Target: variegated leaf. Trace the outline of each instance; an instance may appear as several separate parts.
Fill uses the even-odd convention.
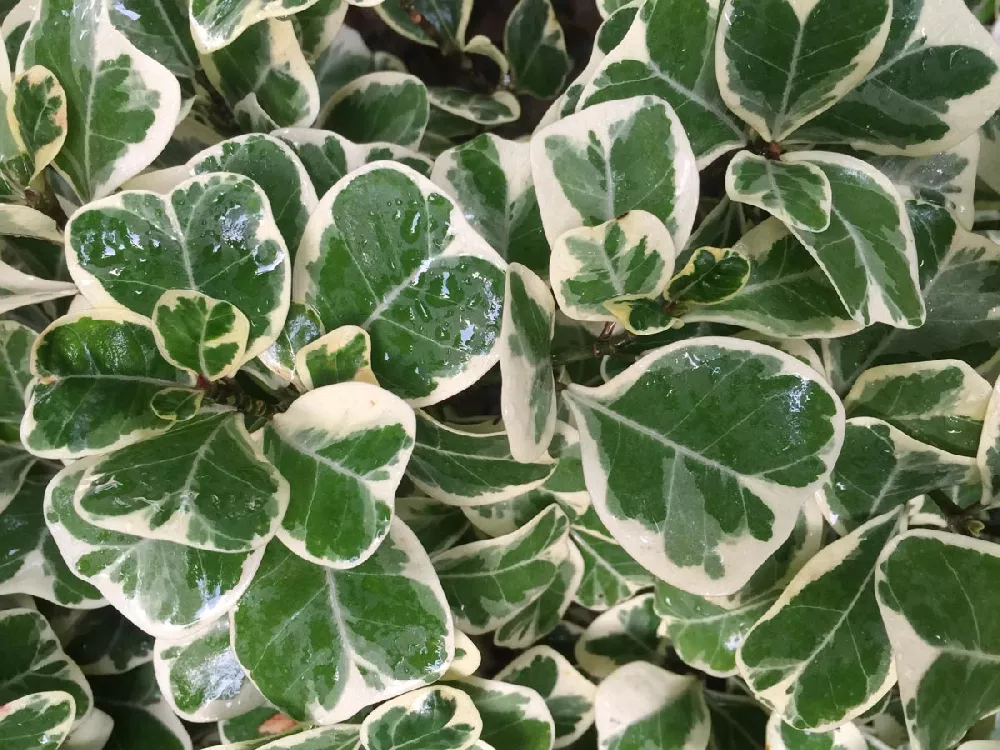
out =
[[[571,60],[567,53],[564,33],[554,11],[550,0],[521,0],[508,17],[504,33],[504,49],[510,62],[515,88],[518,92],[542,99],[552,99],[560,92],[571,67]]]
[[[553,750],[555,737],[553,717],[542,697],[532,689],[499,681],[472,677],[450,683],[470,696],[484,723],[479,745],[473,745],[473,750],[488,750],[492,748],[517,748],[521,750]]]
[[[832,206],[832,195],[830,182],[826,174],[818,167],[807,162],[790,163],[783,160],[774,160],[742,150],[730,163],[726,175],[726,190],[730,199],[764,209],[788,226],[811,232],[821,232],[829,228]]]
[[[6,750],[57,750],[63,743],[69,734],[73,724],[75,702],[73,696],[66,692],[57,691],[36,692],[8,702],[0,719],[0,742]]]
[[[250,327],[247,317],[231,303],[214,299],[194,290],[169,290],[162,294],[154,307],[152,318],[157,344],[162,356],[174,366],[210,381],[218,380],[233,375],[244,362]]]
[[[371,367],[371,342],[368,332],[356,326],[343,326],[303,346],[295,355],[295,372],[307,391],[328,385],[356,381],[377,385],[377,381]]]
[[[420,144],[429,116],[429,105],[427,88],[419,78],[408,74],[390,71],[371,73],[356,79],[342,88],[334,95],[324,120],[324,126],[357,143],[387,142],[414,148]]]
[[[575,659],[582,670],[600,681],[612,674],[619,667],[635,662],[661,663],[669,644],[660,634],[661,619],[656,613],[653,593],[646,593],[621,603],[601,614],[591,623],[576,642],[574,652]]]
[[[361,725],[361,743],[368,750],[402,750],[406,748],[425,748],[429,750],[466,750],[474,745],[482,732],[483,722],[473,701],[461,691],[445,685],[420,689],[386,702],[366,717]]]

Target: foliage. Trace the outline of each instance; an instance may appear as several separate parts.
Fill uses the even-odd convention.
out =
[[[246,750],[910,750],[992,750],[1000,740],[1000,608],[993,603],[1000,559],[1000,56],[993,0],[110,0],[8,0],[0,4],[0,697],[0,746],[14,750]]]

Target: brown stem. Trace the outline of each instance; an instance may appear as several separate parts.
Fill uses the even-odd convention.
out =
[[[272,402],[252,396],[244,391],[237,381],[230,379],[221,380],[213,383],[199,377],[198,386],[204,390],[206,400],[219,405],[228,406],[248,416],[255,417],[271,417],[277,414],[285,412],[299,395],[296,391],[290,388],[281,397],[277,402]]]

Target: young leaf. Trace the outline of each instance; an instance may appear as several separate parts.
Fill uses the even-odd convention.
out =
[[[846,533],[876,517],[904,505],[916,496],[966,483],[978,483],[979,475],[975,459],[955,455],[915,440],[882,420],[866,417],[848,419],[844,445],[828,484],[817,497],[829,522],[839,533]]]
[[[220,552],[248,552],[264,546],[275,533],[289,503],[289,487],[246,430],[242,414],[230,411],[210,411],[179,423],[164,433],[100,456],[91,461],[79,483],[73,499],[74,510],[85,523],[125,535],[175,542],[191,547]]]
[[[195,43],[202,53],[215,52],[232,43],[252,26],[266,19],[288,16],[303,11],[316,4],[317,0],[239,0],[235,2],[225,3],[218,0],[193,0],[190,5],[190,24]]]
[[[545,593],[570,551],[567,544],[568,524],[566,516],[556,508],[549,508],[520,530],[502,537],[460,545],[436,555],[433,560],[434,568],[447,597],[458,627],[468,634],[477,635],[493,631],[505,624]]]
[[[636,210],[598,226],[572,229],[559,237],[553,245],[550,272],[550,278],[555,296],[561,310],[574,319],[588,321],[611,321],[615,319],[604,303],[625,297],[655,299],[664,291],[674,269],[674,245],[670,234],[659,219],[646,211]]]
[[[855,335],[822,342],[823,358],[835,389],[845,394],[859,374],[873,366],[940,359],[959,359],[977,369],[988,369],[1000,346],[1000,320],[992,319],[990,311],[1000,304],[1000,293],[990,281],[1000,270],[1000,247],[984,237],[964,231],[945,209],[932,205],[909,202],[907,210],[916,241],[920,273],[920,288],[926,304],[927,318],[923,326],[914,330],[905,330],[876,324]]]
[[[214,721],[238,716],[262,702],[262,698],[238,662],[230,644],[230,625],[227,618],[214,623],[207,631],[174,641],[157,640],[153,660],[156,679],[162,694],[173,710],[183,719],[194,722]]]
[[[111,23],[106,4],[97,0],[41,0],[38,12],[26,34],[18,60],[18,74],[39,64],[50,71],[63,86],[67,103],[67,137],[52,165],[81,201],[95,200],[112,193],[118,186],[150,164],[167,143],[180,113],[180,88],[169,70],[138,50]]]
[[[829,228],[832,205],[832,195],[830,182],[825,173],[816,166],[806,162],[792,163],[782,160],[774,160],[742,150],[730,163],[726,175],[726,192],[732,200],[764,209],[790,227],[811,232],[821,232]]]
[[[372,342],[372,364],[375,375],[386,388],[418,406],[436,403],[469,387],[498,361],[496,345],[502,311],[503,261],[463,220],[452,201],[439,193],[430,181],[405,167],[381,161],[356,171],[326,194],[310,220],[296,258],[295,299],[314,305],[328,331],[346,325],[357,325],[368,331]],[[365,248],[380,247],[377,256]]]
[[[880,554],[905,521],[901,508],[875,518],[821,551],[802,568],[772,607],[747,635],[736,655],[740,673],[759,700],[769,706],[793,727],[816,732],[827,731],[868,711],[891,687],[896,678],[890,646],[875,601],[875,569]]]
[[[445,45],[444,53],[454,49],[463,49],[466,45],[466,34],[473,5],[473,0],[413,0],[412,6],[440,36]],[[437,46],[438,42],[424,31],[411,17],[403,5],[397,2],[385,2],[376,5],[376,11],[383,21],[398,33],[416,42],[430,46]]]
[[[899,684],[911,746],[920,750],[942,750],[959,742],[968,729],[981,718],[995,712],[1000,705],[997,673],[1000,660],[1000,643],[987,615],[989,583],[1000,570],[1000,561],[995,544],[942,532],[915,530],[895,539],[884,551],[876,572],[876,588],[879,606],[897,661]]]
[[[150,400],[163,389],[193,384],[189,375],[173,367],[160,356],[149,322],[126,310],[103,309],[62,317],[41,333],[32,351],[30,397],[21,427],[21,440],[33,454],[54,458],[71,458],[115,449],[167,430],[173,422],[161,418],[151,409]]]
[[[471,529],[471,524],[461,508],[445,504],[431,498],[417,497],[397,497],[395,501],[395,513],[413,531],[428,554],[432,556],[451,548]]]
[[[520,105],[516,97],[508,91],[498,90],[491,94],[482,94],[451,86],[428,88],[428,96],[432,111],[439,110],[447,115],[475,125],[494,127],[519,120],[521,112]]]
[[[785,158],[795,164],[807,163],[822,171],[831,184],[832,194],[831,220],[828,228],[820,233],[789,227],[813,255],[829,277],[849,313],[860,323],[882,322],[899,328],[917,328],[925,321],[925,308],[919,286],[915,243],[904,205],[898,192],[884,175],[858,159],[824,152],[800,152]]]
[[[696,677],[675,675],[648,663],[638,662],[620,668],[600,685],[597,691],[595,721],[600,747],[604,750],[626,750],[653,745],[668,750],[705,750],[710,737],[710,720],[701,685]]]
[[[456,630],[455,656],[444,679],[458,679],[474,675],[481,665],[482,656],[472,639],[460,630]]]
[[[408,470],[408,475],[415,485],[428,495],[444,503],[465,506],[486,505],[519,496],[540,486],[555,472],[556,464],[550,460],[529,464],[518,463],[511,454],[509,441],[505,432],[481,433],[465,432],[434,420],[427,414],[419,412],[417,422],[416,443]]]
[[[298,302],[291,302],[282,330],[274,344],[259,355],[258,361],[283,382],[290,384],[297,375],[295,358],[299,350],[322,336],[324,332],[322,322],[317,311],[312,306]]]
[[[73,725],[74,713],[74,698],[69,693],[61,691],[36,692],[8,702],[0,718],[0,742],[6,750],[56,750],[63,744]]]
[[[313,341],[299,349],[295,356],[295,371],[307,391],[328,385],[356,381],[377,385],[377,381],[371,367],[371,342],[367,331],[356,326],[343,326]]]
[[[276,541],[269,544],[259,574],[232,613],[234,652],[260,691],[286,714],[298,720],[310,719],[325,724],[346,720],[361,709],[430,683],[443,676],[454,653],[454,632],[448,605],[430,562],[415,536],[401,522],[395,521],[389,535],[371,558],[353,570],[338,571],[305,561]]]
[[[775,750],[865,750],[869,747],[866,742],[865,737],[855,724],[846,723],[826,733],[810,733],[797,729],[782,721],[780,714],[774,713],[769,719],[766,730],[767,748]]]
[[[77,486],[91,463],[98,458],[69,465],[51,480],[46,492],[44,511],[49,530],[67,564],[73,572],[93,585],[119,611],[144,631],[156,637],[176,639],[203,630],[226,613],[240,598],[256,572],[264,549],[249,553],[227,553],[206,551],[168,541],[147,539],[102,529],[86,522],[75,511],[73,501]]]
[[[168,421],[185,421],[195,416],[200,409],[205,395],[205,390],[190,388],[168,388],[155,393],[150,402],[150,408],[159,418]]]
[[[503,669],[497,676],[497,680],[533,689],[544,699],[554,720],[555,736],[553,747],[557,749],[570,746],[593,724],[596,687],[575,669],[566,658],[548,646],[537,646],[521,654]]]
[[[268,19],[253,25],[225,47],[202,57],[204,71],[212,85],[225,99],[241,129],[247,132],[268,132],[281,127],[309,126],[316,118],[320,107],[318,84],[299,45],[291,22]]]
[[[549,271],[549,247],[543,229],[531,172],[529,144],[505,140],[491,134],[483,134],[465,144],[443,152],[434,163],[431,179],[460,205],[473,228],[507,261],[520,263],[546,279]]]
[[[685,592],[663,581],[657,581],[654,604],[655,612],[664,619],[662,632],[670,641],[678,656],[686,663],[702,672],[723,677],[737,674],[736,652],[751,628],[778,598],[787,582],[820,548],[823,519],[814,502],[805,505],[788,540],[761,566],[743,589],[735,595],[724,597],[702,597]]]
[[[480,742],[486,745],[473,745],[474,750],[492,747],[497,748],[517,748],[521,750],[551,750],[554,746],[554,727],[553,718],[543,698],[533,689],[498,681],[471,677],[449,683],[468,694],[479,711],[483,724]]]
[[[358,78],[338,91],[329,104],[330,109],[324,120],[324,126],[357,143],[387,142],[415,148],[419,145],[427,125],[429,114],[428,90],[420,79],[408,74],[395,72],[376,72]]]
[[[549,0],[521,0],[514,8],[507,20],[504,33],[504,48],[511,67],[512,75],[517,92],[541,99],[552,99],[560,92],[571,67],[571,61],[567,53],[564,34]]]
[[[659,634],[661,621],[655,610],[654,595],[649,592],[617,605],[596,618],[576,642],[574,655],[581,669],[599,680],[603,680],[621,666],[635,662],[661,662],[667,648],[667,642]]]
[[[555,433],[557,404],[551,353],[555,324],[555,303],[545,282],[519,263],[508,266],[504,312],[500,341],[500,367],[502,376],[501,409],[512,455],[515,460],[530,463],[544,455]]]
[[[344,383],[313,390],[295,401],[286,412],[276,415],[264,432],[264,451],[290,485],[290,500],[277,534],[283,543],[296,554],[316,564],[336,569],[354,568],[371,557],[390,531],[394,498],[414,444],[415,423],[412,410],[396,396],[368,383]]]
[[[286,247],[272,215],[266,195],[251,179],[226,173],[197,176],[177,186],[167,197],[145,192],[124,192],[88,205],[74,215],[67,227],[67,264],[73,277],[92,305],[122,306],[142,315],[152,316],[161,293],[172,290],[192,290],[234,305],[249,319],[250,331],[245,360],[265,351],[276,340],[288,309],[291,273]]]
[[[780,546],[790,534],[799,508],[825,482],[843,440],[843,410],[838,399],[815,371],[784,353],[754,342],[709,337],[675,343],[645,357],[606,384],[593,389],[571,384],[565,396],[581,433],[585,474],[596,511],[623,548],[655,575],[684,590],[704,595],[730,594],[745,584],[756,568]],[[702,529],[697,536],[687,532],[691,527]]]
[[[635,209],[650,212],[667,227],[677,248],[685,245],[695,218],[699,179],[693,153],[681,123],[667,104],[651,95],[638,97],[596,105],[551,125],[536,134],[531,140],[531,163],[545,234],[551,246],[569,230],[595,226],[618,218]]]
[[[727,108],[721,97],[715,75],[715,42],[719,11],[719,0],[649,0],[640,4],[639,13],[620,43],[606,48],[607,56],[593,73],[581,97],[584,106],[645,94],[661,97],[674,109],[689,136],[699,169],[703,169],[723,154],[743,145],[746,141],[745,128]],[[603,28],[610,35],[615,33],[612,23],[623,11],[618,11]]]
[[[5,551],[0,567],[0,594],[27,594],[67,607],[91,609],[105,604],[100,594],[94,587],[78,578],[64,562],[46,526],[42,507],[45,490],[45,482],[32,478],[15,490],[12,502],[0,514],[0,547]]]
[[[763,5],[751,0],[728,0],[721,16],[716,52],[716,71],[722,96],[729,108],[754,128],[768,142],[782,142],[796,129],[829,108],[854,88],[875,65],[888,37],[893,4],[888,0],[820,0],[813,2],[798,0],[770,0]]]
[[[849,417],[872,417],[886,421],[912,438],[944,451],[964,456],[975,456],[980,442],[980,436],[993,390],[986,380],[965,363],[957,360],[937,360],[939,361],[877,367],[866,371],[856,382],[843,402]]]
[[[168,290],[161,295],[154,308],[152,318],[157,344],[162,356],[174,366],[210,381],[232,376],[244,362],[250,327],[248,319],[238,308],[228,302],[214,299],[196,291]]]
[[[877,152],[922,155],[938,153],[968,138],[1000,107],[1000,53],[990,36],[959,0],[893,0],[890,34],[876,65],[842,101],[797,132],[796,141],[848,143],[855,147]],[[826,37],[829,28],[820,31]]]
[[[473,701],[460,690],[442,685],[415,691],[386,702],[366,717],[361,725],[361,744],[368,750],[402,750],[406,748],[426,748],[430,750],[465,750],[475,744],[481,734],[483,722]]]
[[[4,657],[0,661],[0,701],[7,703],[28,694],[45,691],[62,691],[72,696],[77,723],[93,708],[93,692],[81,670],[67,657],[48,623],[42,615],[34,610],[15,608],[0,612],[0,651]]]
[[[738,294],[743,289],[751,272],[751,262],[737,250],[720,248],[702,247],[693,252],[689,261],[671,280],[664,294],[670,301],[684,306],[695,305],[714,305],[727,300]]]
[[[214,172],[225,172],[239,174],[251,179],[263,190],[272,209],[274,220],[284,239],[292,264],[306,224],[318,201],[308,172],[290,147],[276,138],[259,134],[250,134],[224,141],[196,155],[187,163],[193,174],[206,174]]]

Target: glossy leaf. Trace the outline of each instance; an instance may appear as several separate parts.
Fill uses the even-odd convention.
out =
[[[658,577],[686,591],[707,595],[729,594],[743,586],[759,563],[771,555],[790,534],[799,508],[826,481],[843,439],[843,408],[815,370],[781,352],[753,342],[708,337],[669,345],[644,358],[605,385],[594,388],[571,385],[565,395],[580,431],[587,486],[599,516],[624,549]],[[688,528],[702,529],[699,535],[689,534]]]
[[[426,128],[429,115],[428,90],[421,80],[409,74],[394,72],[376,72],[358,78],[339,90],[330,102],[324,126],[357,143],[387,142],[410,147],[418,147]]]
[[[574,656],[583,671],[601,681],[621,666],[635,662],[661,662],[667,648],[667,642],[659,635],[661,621],[655,610],[653,593],[648,593],[619,604],[598,616],[585,631],[576,643]]]
[[[5,704],[3,714],[0,718],[0,740],[6,750],[55,750],[60,747],[71,730],[74,714],[74,700],[72,695],[62,691],[35,692]]]
[[[520,105],[516,97],[508,91],[498,90],[490,94],[479,93],[457,87],[443,86],[428,88],[428,95],[432,111],[437,110],[449,118],[457,118],[463,122],[475,125],[494,127],[519,120],[521,112]]]
[[[265,19],[287,16],[305,10],[310,6],[316,4],[316,0],[240,0],[236,2],[227,3],[216,0],[194,0],[190,6],[191,30],[199,50],[204,53],[213,52],[233,43],[240,35],[250,27]]]
[[[308,561],[335,569],[352,569],[371,557],[390,531],[394,498],[414,444],[414,418],[412,410],[396,396],[368,383],[344,383],[313,390],[295,401],[288,410],[275,416],[265,429],[263,450],[290,486],[290,500],[277,534],[285,546]]]
[[[557,122],[535,134],[531,142],[531,164],[545,233],[551,245],[570,230],[599,225],[639,209],[651,213],[667,227],[676,247],[684,247],[693,225],[699,181],[693,153],[683,128],[673,111],[662,101],[649,95],[594,106]]]
[[[283,382],[291,383],[297,374],[295,358],[299,350],[322,336],[324,331],[318,312],[310,306],[299,302],[291,302],[282,330],[274,344],[258,356],[259,362]]]
[[[2,320],[0,324],[0,444],[20,447],[18,435],[20,422],[25,410],[25,391],[31,378],[30,367],[30,351],[38,334],[26,326],[11,320]],[[4,506],[0,502],[0,510]],[[4,483],[5,488],[10,486]]]
[[[45,279],[25,273],[12,266],[0,261],[0,313],[5,313],[20,308],[70,296],[77,292],[76,286],[70,283]]]
[[[767,747],[776,750],[865,750],[868,746],[864,735],[853,723],[846,723],[828,732],[820,733],[810,733],[797,729],[782,721],[780,715],[776,713],[771,715],[767,725]]]
[[[551,750],[554,746],[554,727],[553,718],[543,698],[533,689],[500,681],[470,677],[450,684],[468,694],[479,712],[483,722],[483,727],[480,743],[486,743],[485,748],[517,748],[525,750]],[[477,750],[484,750],[479,746],[472,746]]]
[[[476,706],[468,696],[459,690],[445,686],[436,686],[412,692],[384,703],[365,718],[361,728],[361,741],[366,750],[400,750],[411,747],[429,750],[466,750],[478,740],[483,724]]]
[[[195,291],[170,290],[161,295],[154,308],[152,318],[158,346],[163,357],[175,366],[211,381],[231,376],[243,363],[250,332],[249,321],[239,309],[230,303],[214,299]]]
[[[357,171],[326,194],[310,220],[296,259],[295,299],[315,306],[328,330],[355,324],[370,332],[374,374],[385,388],[419,406],[435,403],[468,388],[498,361],[496,346],[502,310],[503,261],[467,224],[450,200],[438,192],[430,181],[405,167],[381,162]],[[365,250],[372,245],[381,249],[377,254]]]
[[[155,680],[153,666],[149,664],[123,675],[112,677],[100,677],[93,680],[95,696],[100,707],[113,720],[113,728],[106,747],[146,747],[157,750],[192,750],[192,742],[185,727],[161,695]]]
[[[377,381],[371,368],[371,340],[366,330],[354,326],[343,326],[303,346],[295,355],[295,371],[307,391],[328,385],[356,381],[377,385]]]
[[[738,294],[743,289],[751,272],[751,265],[748,259],[737,250],[720,248],[704,247],[696,250],[692,253],[689,262],[671,279],[664,295],[673,303],[684,308],[694,305],[714,305],[729,299]]]
[[[542,99],[553,99],[561,90],[571,66],[571,61],[567,53],[564,34],[549,0],[521,0],[508,17],[504,34],[504,46],[517,91]]]
[[[451,548],[471,529],[470,523],[460,508],[442,503],[431,498],[417,497],[397,497],[395,503],[395,513],[413,531],[428,554],[432,556]]]
[[[89,676],[118,675],[153,661],[154,639],[139,629],[110,605],[93,610],[61,610],[59,617],[45,611],[68,656]]]
[[[436,31],[443,39],[448,47],[461,49],[465,46],[466,35],[473,4],[473,0],[414,0],[412,6]],[[394,2],[384,3],[376,5],[376,11],[382,19],[397,32],[414,41],[431,46],[436,46],[436,42],[413,20],[402,6]]]
[[[829,228],[832,205],[832,195],[830,182],[825,173],[817,167],[807,162],[793,163],[765,158],[743,150],[731,161],[726,174],[726,192],[732,200],[762,208],[790,227],[812,232],[821,232]]]
[[[601,521],[595,510],[590,506],[584,514],[571,520],[571,540],[583,557],[585,569],[576,598],[577,602],[589,609],[603,611],[632,597],[641,590],[653,585],[653,577],[622,548]],[[560,466],[565,458],[560,457]]]
[[[363,708],[433,682],[445,672],[454,652],[453,625],[444,596],[429,560],[414,535],[398,520],[373,556],[353,570],[340,571],[306,562],[276,541],[269,545],[257,577],[232,613],[234,652],[262,694],[292,718],[319,720],[325,724],[346,720]]]

